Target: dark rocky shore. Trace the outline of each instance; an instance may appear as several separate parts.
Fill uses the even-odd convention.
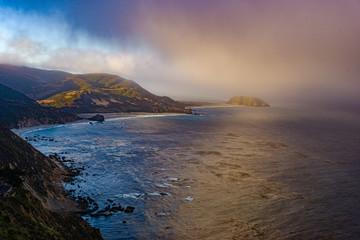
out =
[[[130,206],[123,206],[119,203],[113,202],[115,201],[111,199],[107,199],[106,207],[100,210],[98,205],[92,198],[88,196],[84,196],[76,195],[74,189],[66,192],[67,197],[71,199],[76,202],[76,206],[79,214],[89,214],[90,217],[99,217],[103,216],[107,217],[119,212],[129,213],[133,213],[136,207]],[[74,185],[73,181],[76,176],[83,173],[82,172],[85,166],[79,166],[75,167],[74,161],[69,159],[64,156],[68,153],[64,152],[58,153],[54,153],[48,156],[55,161],[60,163],[69,170],[67,174],[63,176],[63,181]],[[53,141],[52,137],[49,139],[36,135],[31,138],[27,138],[27,141]]]
[[[92,227],[76,213],[84,213],[89,211],[91,199],[70,199],[62,186],[62,180],[70,179],[78,173],[72,171],[60,162],[56,155],[47,157],[35,149],[28,143],[19,137],[0,123],[0,207],[1,211],[0,218],[0,239],[103,239],[99,230]]]

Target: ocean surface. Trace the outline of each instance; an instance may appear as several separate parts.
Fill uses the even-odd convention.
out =
[[[239,107],[196,108],[198,115],[175,115],[134,117],[109,119],[103,123],[78,123],[41,128],[23,129],[15,131],[46,155],[56,153],[65,158],[66,164],[82,170],[72,183],[67,183],[65,187],[76,195],[89,196],[97,202],[99,210],[119,204],[123,207],[130,206],[135,207],[134,213],[115,212],[110,216],[92,217],[88,215],[82,216],[93,226],[100,229],[106,240],[118,239],[360,239],[360,114],[277,107],[265,108]]]

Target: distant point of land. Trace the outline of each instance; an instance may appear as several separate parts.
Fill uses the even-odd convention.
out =
[[[234,96],[236,97],[232,97],[227,103],[227,104],[234,105],[243,105],[248,106],[265,107],[270,107],[270,105],[268,103],[261,99],[256,97],[248,96]]]
[[[181,102],[189,107],[200,107],[217,106],[221,106],[240,105],[246,106],[265,107],[271,107],[268,103],[261,99],[256,97],[248,96],[235,96],[225,103],[218,102],[216,103],[212,102],[208,102],[188,101],[183,101]]]

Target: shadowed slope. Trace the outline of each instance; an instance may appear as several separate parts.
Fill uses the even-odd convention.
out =
[[[79,119],[76,115],[62,111],[63,110],[52,108],[47,108],[43,107],[33,100],[29,98],[23,94],[1,84],[0,85],[0,122],[3,122],[7,126],[11,128],[15,128],[38,125],[45,124],[56,124],[68,122],[73,121]]]

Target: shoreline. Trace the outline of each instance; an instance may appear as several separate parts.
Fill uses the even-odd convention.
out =
[[[81,113],[76,115],[80,117],[82,116],[84,118],[82,119],[71,122],[67,122],[62,124],[49,124],[32,126],[28,127],[16,128],[9,129],[13,132],[18,135],[19,135],[30,132],[37,131],[45,129],[53,128],[57,128],[64,127],[70,125],[87,124],[90,122],[96,122],[96,121],[85,119],[85,116],[89,118],[97,114],[103,115],[105,118],[105,122],[108,121],[113,121],[123,119],[142,118],[155,117],[178,116],[190,116],[194,114],[176,113],[155,113],[139,112],[136,112],[132,113]]]
[[[65,159],[60,152],[52,152],[49,156],[45,156],[60,168],[63,172],[57,181],[56,185],[63,194],[65,198],[63,202],[60,202],[55,199],[51,199],[51,205],[57,205],[59,209],[55,210],[56,212],[68,214],[77,214],[81,216],[98,210],[97,203],[92,199],[86,199],[80,196],[72,195],[71,191],[65,190],[65,185],[75,180],[75,177],[82,172],[82,168],[72,168],[63,161]],[[97,114],[103,114],[107,121],[114,121],[123,119],[159,117],[174,116],[186,116],[190,114],[172,113],[152,113],[140,112],[138,113],[87,113],[79,114],[78,116],[83,118],[87,117],[91,117]],[[36,125],[38,126],[27,127],[16,129],[9,129],[21,138],[24,134],[51,128],[58,128],[65,127],[70,125],[87,124],[87,125],[91,122],[97,122],[86,119],[82,119],[73,122],[69,122],[62,124]],[[66,158],[66,162],[70,160]],[[26,142],[30,143],[24,139]]]

